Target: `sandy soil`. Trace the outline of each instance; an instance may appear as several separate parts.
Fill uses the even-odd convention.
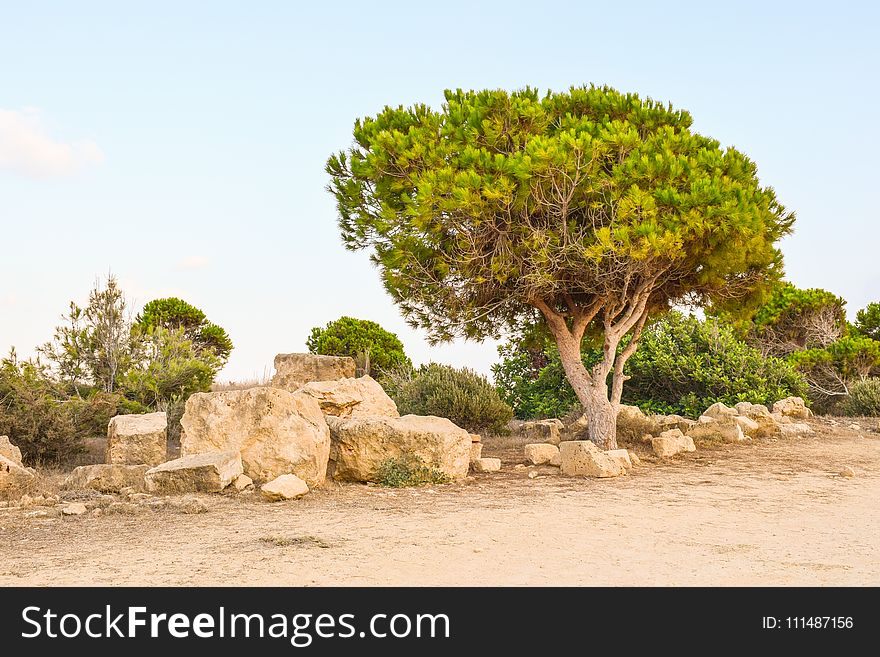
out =
[[[201,496],[209,511],[197,514],[145,509],[139,514],[24,519],[23,512],[0,509],[0,585],[789,585],[880,585],[880,433],[843,430],[815,421],[815,435],[705,450],[664,463],[650,459],[628,476],[612,480],[573,480],[551,474],[555,468],[535,468],[537,479],[512,466],[521,460],[521,438],[498,439],[488,443],[483,455],[501,455],[506,466],[500,474],[477,475],[460,484],[398,490],[356,485],[334,486],[295,502],[268,504],[253,495]],[[838,474],[847,465],[857,474],[849,479]]]

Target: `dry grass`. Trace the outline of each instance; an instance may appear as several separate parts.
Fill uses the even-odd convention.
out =
[[[329,548],[333,546],[326,541],[318,537],[310,535],[298,536],[286,536],[278,534],[262,537],[258,540],[266,544],[278,547],[308,547]]]
[[[211,392],[220,392],[242,390],[257,387],[263,387],[268,386],[273,376],[271,367],[265,367],[261,375],[256,375],[251,378],[238,381],[224,381],[214,382],[211,387]]]

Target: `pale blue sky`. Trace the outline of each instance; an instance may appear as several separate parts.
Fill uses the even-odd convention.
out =
[[[880,297],[880,231],[874,197],[877,187],[880,15],[875,2],[708,3],[330,2],[298,6],[291,2],[2,2],[0,10],[0,351],[14,345],[25,355],[48,338],[70,299],[84,300],[95,277],[112,269],[137,305],[169,292],[185,297],[229,331],[237,347],[221,379],[243,378],[262,373],[277,352],[302,350],[310,328],[345,314],[375,320],[400,334],[414,361],[437,360],[487,371],[496,358],[494,344],[454,344],[430,350],[421,333],[407,328],[364,255],[342,249],[323,167],[329,153],[349,145],[354,118],[375,113],[386,104],[440,103],[443,88],[564,88],[591,82],[651,96],[692,111],[696,129],[744,151],[757,162],[761,177],[798,216],[795,234],[783,243],[789,277],[797,286],[822,286],[848,299],[850,313]]]

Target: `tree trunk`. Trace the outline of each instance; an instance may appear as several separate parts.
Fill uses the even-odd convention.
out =
[[[596,382],[582,363],[580,344],[566,329],[567,335],[558,333],[551,328],[558,345],[562,365],[567,377],[584,409],[588,436],[599,448],[604,450],[617,449],[616,432],[617,407],[609,401],[608,388],[604,376]]]

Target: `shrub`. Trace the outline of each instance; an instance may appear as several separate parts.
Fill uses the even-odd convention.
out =
[[[412,455],[406,455],[399,458],[390,458],[381,463],[374,479],[376,483],[388,487],[405,487],[447,483],[450,479],[445,473],[424,463],[420,458]]]
[[[638,349],[626,364],[626,374],[631,377],[624,385],[623,402],[638,406],[647,413],[678,414],[695,417],[717,400],[732,405],[740,401],[768,404],[790,395],[805,395],[806,384],[793,366],[778,358],[762,356],[760,352],[737,337],[731,326],[717,320],[703,320],[672,313],[645,329]],[[540,347],[542,358],[534,353],[535,346],[512,343],[501,348],[502,362],[493,369],[503,398],[514,407],[518,418],[562,417],[576,405],[576,399],[561,370],[561,364],[554,345],[546,342]],[[588,368],[600,359],[599,351],[584,349],[584,362]]]
[[[843,415],[854,416],[880,416],[880,378],[870,378],[856,383],[851,386],[849,395],[839,404],[839,410]]]
[[[467,368],[460,369],[432,363],[421,367],[412,377],[388,388],[389,394],[395,401],[401,414],[433,415],[447,418],[457,425],[475,433],[487,429],[498,432],[505,432],[507,422],[512,418],[513,412],[510,406],[499,398],[498,393],[485,377]]]
[[[741,401],[768,405],[790,395],[802,396],[807,392],[804,380],[792,366],[779,358],[762,356],[761,352],[738,339],[730,325],[711,319],[702,321],[695,317],[673,313],[646,329],[639,348],[627,364],[627,372],[632,377],[624,386],[624,402],[637,405],[647,412],[676,413],[696,418],[712,403],[722,402],[730,406]]]
[[[845,335],[847,331],[844,300],[830,292],[819,288],[800,289],[788,282],[777,284],[767,302],[756,311],[748,340],[766,355],[783,356],[799,350],[825,347]]]
[[[880,340],[880,303],[869,303],[864,309],[858,311],[856,316],[855,329],[859,334],[879,342]]]
[[[375,322],[343,316],[323,327],[314,327],[306,343],[310,353],[335,356],[350,356],[356,360],[360,371],[365,374],[375,373],[378,378],[398,368],[412,368],[411,362],[404,352],[404,347],[398,336],[384,329]]]
[[[803,374],[809,385],[809,398],[823,410],[832,410],[837,400],[842,400],[856,383],[867,378],[880,364],[880,342],[858,335],[842,338],[824,348],[810,349],[793,353],[788,356],[788,360]]]
[[[33,361],[19,361],[12,355],[0,362],[0,434],[6,435],[21,449],[24,462],[61,461],[71,458],[83,450],[83,432],[78,429],[76,422],[78,414],[90,412],[87,402],[81,399],[67,399],[65,394],[47,375],[46,371]]]

